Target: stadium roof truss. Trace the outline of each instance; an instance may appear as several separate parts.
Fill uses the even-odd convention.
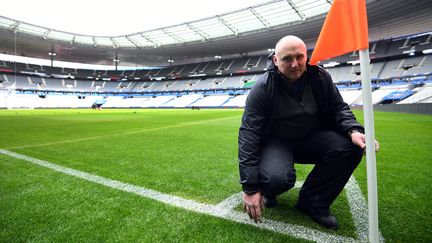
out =
[[[122,36],[97,36],[81,35],[42,27],[0,16],[0,28],[7,29],[16,33],[24,34],[52,40],[68,42],[72,44],[77,44],[106,47],[121,48],[136,48],[140,49],[170,46],[181,46],[189,43],[204,42],[222,38],[228,38],[246,34],[250,34],[265,30],[274,29],[294,23],[297,23],[328,12],[331,5],[331,0],[275,0],[247,8],[211,17],[195,21]]]

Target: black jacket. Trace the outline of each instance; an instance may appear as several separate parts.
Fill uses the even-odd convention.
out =
[[[261,76],[253,87],[248,96],[239,132],[238,145],[238,153],[240,176],[240,182],[245,192],[252,193],[258,191],[259,171],[259,167],[262,145],[268,137],[278,108],[276,95],[282,78],[274,65],[270,65],[267,72]],[[355,129],[363,132],[364,128],[357,122],[355,117],[348,106],[343,100],[338,90],[334,84],[329,73],[319,66],[314,66],[307,64],[307,71],[302,75],[306,75],[310,83],[314,97],[319,109],[320,128],[334,130],[346,136],[351,129]]]

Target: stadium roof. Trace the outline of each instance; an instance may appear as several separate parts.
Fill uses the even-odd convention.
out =
[[[49,59],[48,52],[53,51],[57,53],[56,60],[113,65],[113,57],[118,57],[122,64],[134,66],[147,65],[168,65],[167,60],[172,59],[179,63],[198,61],[215,56],[246,55],[257,52],[262,52],[272,47],[278,39],[288,34],[294,34],[304,39],[309,47],[313,47],[331,2],[326,0],[276,0],[195,21],[119,36],[94,36],[78,34],[43,27],[3,17],[0,18],[0,51],[4,53],[14,53],[27,56]],[[429,0],[417,0],[414,5],[411,1],[399,0],[367,0],[367,5],[369,25],[369,39],[373,40],[431,31],[430,16],[432,5]]]
[[[248,7],[270,1],[268,0],[259,0],[237,1],[227,0],[207,1],[203,5],[203,1],[195,0],[184,0],[180,1],[164,0],[151,1],[125,0],[118,2],[99,0],[75,0],[71,2],[67,0],[40,0],[36,1],[20,0],[4,1],[0,10],[0,16],[6,17],[48,28],[82,35],[103,36],[117,36],[140,32],[153,29],[176,25],[186,22],[192,22],[197,20]],[[60,2],[64,4],[57,4]]]
[[[276,1],[272,1],[230,12],[194,21],[182,23],[171,26],[153,29],[131,34],[114,36],[98,36],[78,34],[44,27],[25,22],[4,17],[0,17],[0,27],[8,29],[20,33],[34,36],[45,39],[95,46],[122,48],[153,48],[176,45],[180,46],[183,45],[196,42],[204,42],[221,38],[234,37],[255,31],[270,30],[277,28],[279,26],[297,22],[303,22],[313,17],[327,12],[331,5],[330,0],[280,0]]]

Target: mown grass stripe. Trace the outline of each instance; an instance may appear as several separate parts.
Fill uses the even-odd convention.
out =
[[[117,136],[136,134],[166,129],[176,128],[181,127],[198,125],[221,121],[228,120],[235,118],[239,119],[238,116],[231,116],[229,117],[220,118],[214,119],[210,119],[199,121],[185,122],[174,125],[152,128],[143,129],[131,131],[122,132],[118,133],[107,134],[96,136],[64,140],[56,141],[52,142],[35,144],[18,146],[14,147],[4,148],[5,150],[9,150],[25,148],[37,147],[41,147],[59,144],[79,142],[93,140],[110,137]]]
[[[51,169],[55,171],[76,177],[122,191],[133,193],[140,196],[148,198],[173,206],[229,220],[281,233],[308,240],[319,242],[355,242],[355,239],[327,233],[301,226],[281,222],[268,219],[263,219],[262,223],[256,224],[244,213],[234,211],[230,205],[223,209],[223,204],[215,205],[211,205],[190,200],[149,189],[114,180],[77,170],[55,164],[42,160],[6,150],[0,148],[0,153],[19,159],[24,160],[43,167]]]

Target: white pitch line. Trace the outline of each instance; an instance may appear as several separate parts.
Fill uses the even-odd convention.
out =
[[[356,229],[360,242],[368,242],[368,209],[366,204],[366,200],[361,191],[358,184],[352,175],[350,179],[345,187],[350,208],[353,218]],[[379,229],[378,234],[379,242],[383,242],[385,241],[380,230]]]
[[[122,191],[133,193],[140,196],[148,198],[173,206],[208,215],[254,226],[260,228],[277,232],[295,237],[318,242],[356,242],[354,238],[340,236],[340,235],[331,234],[312,229],[302,226],[285,223],[264,218],[262,223],[256,224],[244,213],[237,212],[230,208],[222,209],[222,206],[227,204],[211,205],[190,200],[137,186],[95,175],[55,164],[42,160],[13,152],[8,150],[0,149],[0,153],[19,159],[24,160],[43,167],[51,169],[55,171],[76,177]],[[235,198],[236,196],[231,197]]]
[[[304,182],[305,181],[296,181],[294,188],[301,188],[303,186]]]
[[[242,201],[242,193],[236,193],[229,197],[224,200],[215,206],[221,210],[229,211],[234,210],[234,208],[238,206]]]
[[[6,148],[3,149],[15,149],[35,147],[40,147],[58,144],[78,142],[92,140],[109,137],[134,134],[146,132],[166,129],[173,128],[189,126],[204,124],[236,118],[238,118],[238,116],[231,116],[229,117],[211,119],[199,121],[184,122],[176,125],[152,128],[136,130],[110,134],[106,134],[102,135],[88,137],[72,139],[56,141],[52,142],[35,144],[18,146],[14,147]]]
[[[241,192],[232,195],[216,205],[216,207],[220,208],[222,210],[232,210],[240,204],[242,203],[242,196]],[[295,184],[294,188],[301,188],[304,182],[305,181],[297,181]]]

